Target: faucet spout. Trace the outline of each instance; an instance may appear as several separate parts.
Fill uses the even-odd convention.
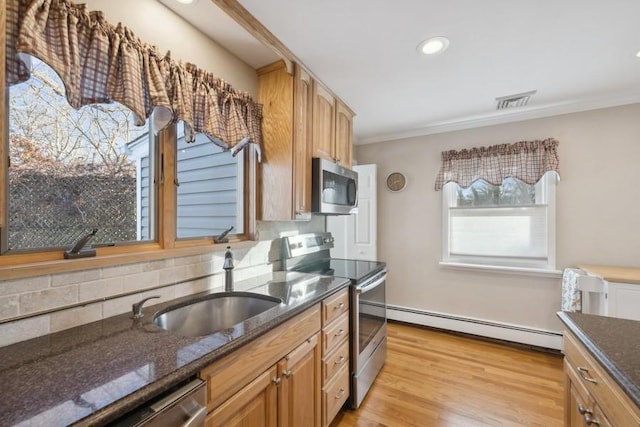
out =
[[[229,292],[233,291],[233,274],[232,270],[234,269],[232,252],[231,254],[230,247],[231,246],[227,246],[227,250],[225,253],[223,268],[225,271],[225,292]]]

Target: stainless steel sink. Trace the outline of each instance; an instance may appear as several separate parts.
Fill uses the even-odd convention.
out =
[[[169,307],[155,314],[153,320],[155,324],[166,330],[185,336],[199,336],[208,335],[234,326],[279,305],[282,301],[280,299],[264,295],[242,292],[227,292],[213,294],[177,305]]]

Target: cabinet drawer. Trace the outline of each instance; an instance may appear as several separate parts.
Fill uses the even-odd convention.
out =
[[[322,303],[322,314],[323,318],[322,322],[323,328],[341,315],[349,310],[349,297],[348,288],[330,297],[326,298]]]
[[[323,384],[325,384],[344,366],[349,366],[349,340],[345,338],[342,343],[337,345],[337,347],[322,359]]]
[[[323,355],[328,354],[340,342],[349,335],[349,318],[348,313],[344,313],[326,328],[322,332],[322,345]]]
[[[565,367],[572,370],[572,378],[581,383],[613,425],[628,426],[640,426],[640,412],[622,390],[587,351],[569,331],[564,332],[564,352],[568,362]]]
[[[349,373],[348,366],[344,365],[335,376],[325,387],[322,394],[323,415],[324,419],[323,424],[327,427],[335,417],[349,396]]]

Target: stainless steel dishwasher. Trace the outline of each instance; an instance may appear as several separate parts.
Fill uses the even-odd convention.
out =
[[[207,413],[205,382],[198,379],[193,379],[185,384],[177,386],[160,396],[143,405],[110,425],[120,427],[142,426],[149,427],[204,427]]]

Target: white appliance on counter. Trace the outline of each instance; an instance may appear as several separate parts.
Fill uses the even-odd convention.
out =
[[[640,284],[620,283],[606,280],[585,270],[574,268],[568,268],[563,271],[562,286],[562,311],[574,311],[591,314],[635,320],[640,320]]]

